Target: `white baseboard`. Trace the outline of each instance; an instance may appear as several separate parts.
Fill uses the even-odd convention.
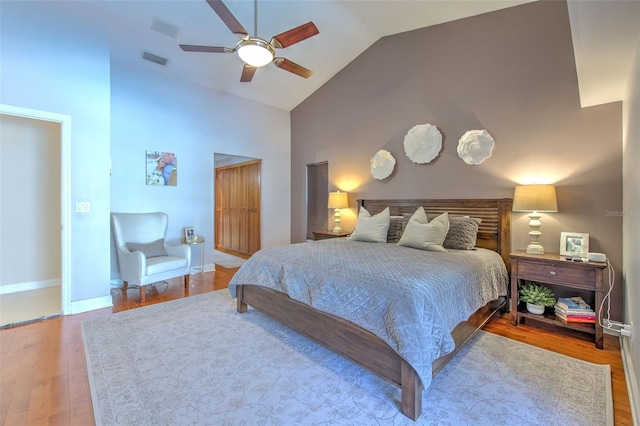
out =
[[[61,278],[56,278],[54,279],[44,280],[20,283],[5,285],[0,286],[0,295],[41,289],[56,286],[60,286],[62,282]]]
[[[621,355],[623,362],[625,374],[625,380],[626,380],[632,415],[633,425],[640,425],[640,393],[637,381],[634,367],[630,351],[630,339],[626,336],[620,336]]]
[[[72,302],[71,303],[71,310],[70,314],[76,314],[93,310],[111,307],[113,306],[111,294],[107,296],[104,296],[95,298]]]

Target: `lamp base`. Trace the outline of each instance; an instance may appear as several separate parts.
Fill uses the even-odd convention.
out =
[[[544,254],[544,250],[543,246],[539,245],[530,244],[527,246],[526,253],[531,254],[541,255]]]
[[[336,208],[334,211],[334,227],[332,231],[332,232],[337,234],[342,232],[342,230],[340,226],[340,220],[341,222],[340,215],[340,209]]]
[[[540,242],[541,237],[541,233],[539,230],[541,226],[540,218],[541,216],[539,213],[534,211],[528,215],[530,219],[529,225],[530,229],[529,235],[530,239],[529,245],[527,247],[526,252],[529,254],[535,254],[539,255],[544,254],[544,249]]]

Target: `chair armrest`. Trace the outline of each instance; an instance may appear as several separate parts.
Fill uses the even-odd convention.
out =
[[[121,278],[125,281],[127,281],[133,284],[139,284],[142,279],[143,275],[146,270],[146,258],[143,252],[139,251],[130,252],[118,249],[118,257],[120,265],[120,270]]]
[[[189,268],[191,264],[191,247],[186,244],[175,245],[177,246],[166,244],[165,242],[165,249],[168,255],[170,256],[186,258],[188,263]]]

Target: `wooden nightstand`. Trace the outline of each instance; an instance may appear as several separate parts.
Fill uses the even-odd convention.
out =
[[[511,262],[511,312],[513,325],[517,326],[521,319],[530,319],[544,323],[553,325],[594,335],[596,348],[603,349],[603,330],[600,324],[601,319],[598,312],[604,296],[603,281],[603,271],[607,267],[607,263],[591,262],[575,262],[568,260],[556,253],[546,253],[542,255],[528,254],[524,251],[518,251],[510,254]],[[558,288],[571,288],[591,292],[593,296],[588,302],[596,313],[596,324],[568,323],[556,318],[554,312],[537,315],[531,314],[519,306],[519,289],[524,280],[550,284]]]
[[[313,239],[314,241],[334,238],[339,238],[346,237],[351,234],[348,232],[334,233],[330,230],[320,230],[316,231],[312,231],[313,235]]]

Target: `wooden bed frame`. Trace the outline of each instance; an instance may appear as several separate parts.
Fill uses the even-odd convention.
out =
[[[269,288],[246,284],[237,286],[237,312],[246,312],[248,305],[266,313],[287,325],[401,389],[400,411],[414,421],[420,416],[423,386],[414,368],[383,340],[359,326],[336,316],[319,311],[310,306],[294,300],[284,294]],[[358,200],[358,205],[363,206],[373,215],[389,206],[391,215],[400,215],[404,213],[414,213],[419,206],[423,206],[428,214],[439,214],[447,211],[451,215],[465,215],[482,218],[477,239],[477,246],[493,250],[500,254],[509,270],[510,232],[512,199],[481,199],[429,200],[413,199],[409,200]],[[454,351],[434,361],[432,367],[434,377],[458,351],[489,319],[495,312],[506,305],[506,298],[501,297],[481,308],[454,329],[452,333],[456,346]]]

